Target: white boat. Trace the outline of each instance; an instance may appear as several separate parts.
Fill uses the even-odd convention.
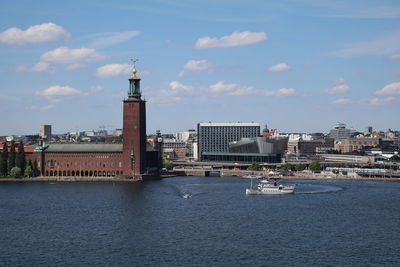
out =
[[[252,185],[252,180],[251,180],[251,187],[246,189],[246,195],[275,195],[290,194],[294,192],[295,186],[293,185],[283,185],[278,183],[280,179],[271,179],[274,181],[262,180],[260,182],[255,189]]]
[[[252,179],[260,179],[264,177],[262,175],[258,175],[248,174],[249,175],[244,175],[243,178]]]
[[[191,194],[185,193],[181,195],[183,199],[184,198],[190,198],[193,196]]]

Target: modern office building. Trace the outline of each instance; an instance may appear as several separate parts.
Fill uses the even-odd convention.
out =
[[[373,127],[372,126],[368,126],[366,127],[365,128],[365,129],[364,133],[365,135],[372,134],[373,130]]]
[[[334,127],[330,132],[330,137],[334,139],[335,141],[338,140],[349,139],[351,136],[355,131],[354,129],[346,128],[346,124],[342,123],[337,123]]]
[[[198,158],[200,161],[207,160],[207,154],[211,153],[224,153],[229,151],[229,143],[240,140],[243,138],[249,138],[258,137],[260,134],[260,124],[252,122],[253,123],[215,123],[209,122],[207,123],[198,123],[197,127],[198,139]]]
[[[40,125],[39,128],[39,137],[43,139],[49,139],[53,136],[52,135],[51,125]]]

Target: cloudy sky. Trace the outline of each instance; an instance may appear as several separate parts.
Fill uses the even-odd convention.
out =
[[[369,125],[381,130],[400,129],[400,2],[395,0],[311,0],[241,1],[237,0],[169,1],[165,0],[69,1],[27,1],[1,0],[0,7],[0,111],[2,118],[0,135],[37,133],[39,124],[52,124],[55,133],[79,130],[97,130],[101,125],[110,129],[122,127],[122,101],[127,93],[132,58],[138,58],[137,68],[142,79],[143,94],[147,102],[147,133],[159,129],[165,133],[195,128],[198,122],[258,122],[288,132],[327,132],[335,122],[343,122],[360,130]]]

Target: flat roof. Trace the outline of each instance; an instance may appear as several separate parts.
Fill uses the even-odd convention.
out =
[[[272,154],[254,153],[238,153],[220,152],[202,152],[202,155],[206,155],[221,156],[276,156],[276,154]]]
[[[51,144],[43,151],[48,152],[122,152],[122,144]]]
[[[212,126],[210,127],[217,126],[250,126],[261,126],[259,125],[261,124],[252,122],[250,123],[246,122],[226,123],[227,122],[221,123],[206,122],[202,122],[198,124],[200,125],[198,126]]]

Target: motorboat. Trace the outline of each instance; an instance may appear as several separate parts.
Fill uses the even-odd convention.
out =
[[[247,174],[248,175],[244,175],[243,178],[250,179],[260,179],[264,177],[261,175]]]
[[[181,195],[183,199],[184,198],[190,198],[193,196],[191,194],[185,193]]]
[[[259,184],[258,184],[256,188],[253,188],[252,180],[251,180],[251,187],[246,189],[246,195],[275,195],[290,194],[294,192],[295,186],[296,185],[283,185],[279,183],[280,179],[270,178],[272,179],[266,180],[261,180]]]

